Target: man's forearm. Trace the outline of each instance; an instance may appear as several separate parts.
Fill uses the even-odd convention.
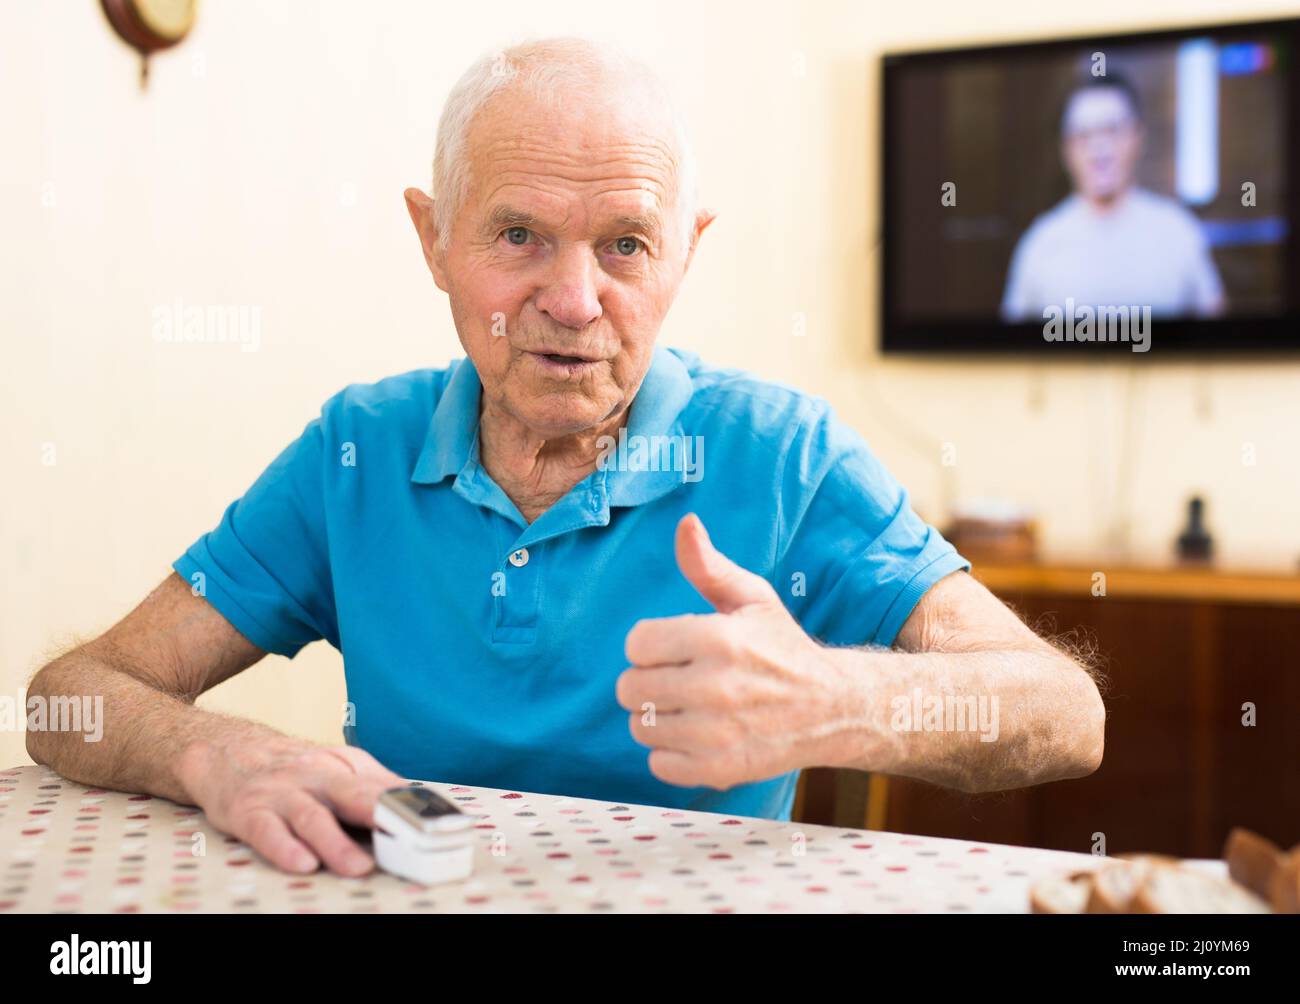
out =
[[[295,742],[266,726],[202,710],[186,698],[160,690],[80,649],[46,666],[32,681],[28,698],[39,697],[51,708],[58,699],[99,701],[102,697],[102,720],[96,725],[97,739],[84,728],[77,732],[52,727],[28,728],[26,739],[28,754],[74,781],[123,791],[144,792],[188,804],[195,802],[186,766],[193,748],[246,750],[255,742],[269,740]]]
[[[840,666],[844,681],[842,717],[827,740],[833,765],[916,778],[967,792],[995,791],[1087,775],[1100,765],[1105,710],[1095,683],[1077,663],[1045,648],[1041,650],[907,653],[883,650],[839,649],[830,653]]]

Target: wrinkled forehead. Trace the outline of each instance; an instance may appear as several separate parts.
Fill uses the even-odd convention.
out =
[[[1108,86],[1089,88],[1075,93],[1069,101],[1063,118],[1062,129],[1067,136],[1092,129],[1137,122],[1128,96],[1118,87]]]
[[[467,203],[481,211],[490,210],[495,200],[527,198],[530,192],[543,201],[560,202],[574,198],[620,204],[621,208],[667,215],[678,203],[680,158],[670,113],[646,94],[633,91],[597,96],[566,92],[544,99],[517,88],[495,95],[476,116],[467,136],[470,184]]]

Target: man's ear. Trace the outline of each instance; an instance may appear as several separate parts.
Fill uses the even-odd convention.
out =
[[[418,235],[427,266],[439,288],[446,292],[444,254],[440,243],[434,215],[435,201],[419,189],[409,188],[403,192],[410,217]]]
[[[701,235],[716,218],[716,214],[706,209],[701,209],[696,214],[687,255],[682,274],[689,268]]]

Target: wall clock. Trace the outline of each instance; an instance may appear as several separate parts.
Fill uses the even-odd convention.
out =
[[[194,24],[197,14],[198,0],[101,0],[101,5],[109,22],[119,37],[141,55],[141,87],[147,86],[148,78],[148,59],[153,53],[176,45],[188,35]]]

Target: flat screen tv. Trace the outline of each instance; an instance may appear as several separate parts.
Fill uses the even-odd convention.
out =
[[[883,61],[881,348],[890,353],[1036,353],[1063,359],[1118,352],[1146,359],[1173,354],[1300,352],[1300,199],[1294,175],[1300,163],[1300,19],[1009,45],[887,55]]]

